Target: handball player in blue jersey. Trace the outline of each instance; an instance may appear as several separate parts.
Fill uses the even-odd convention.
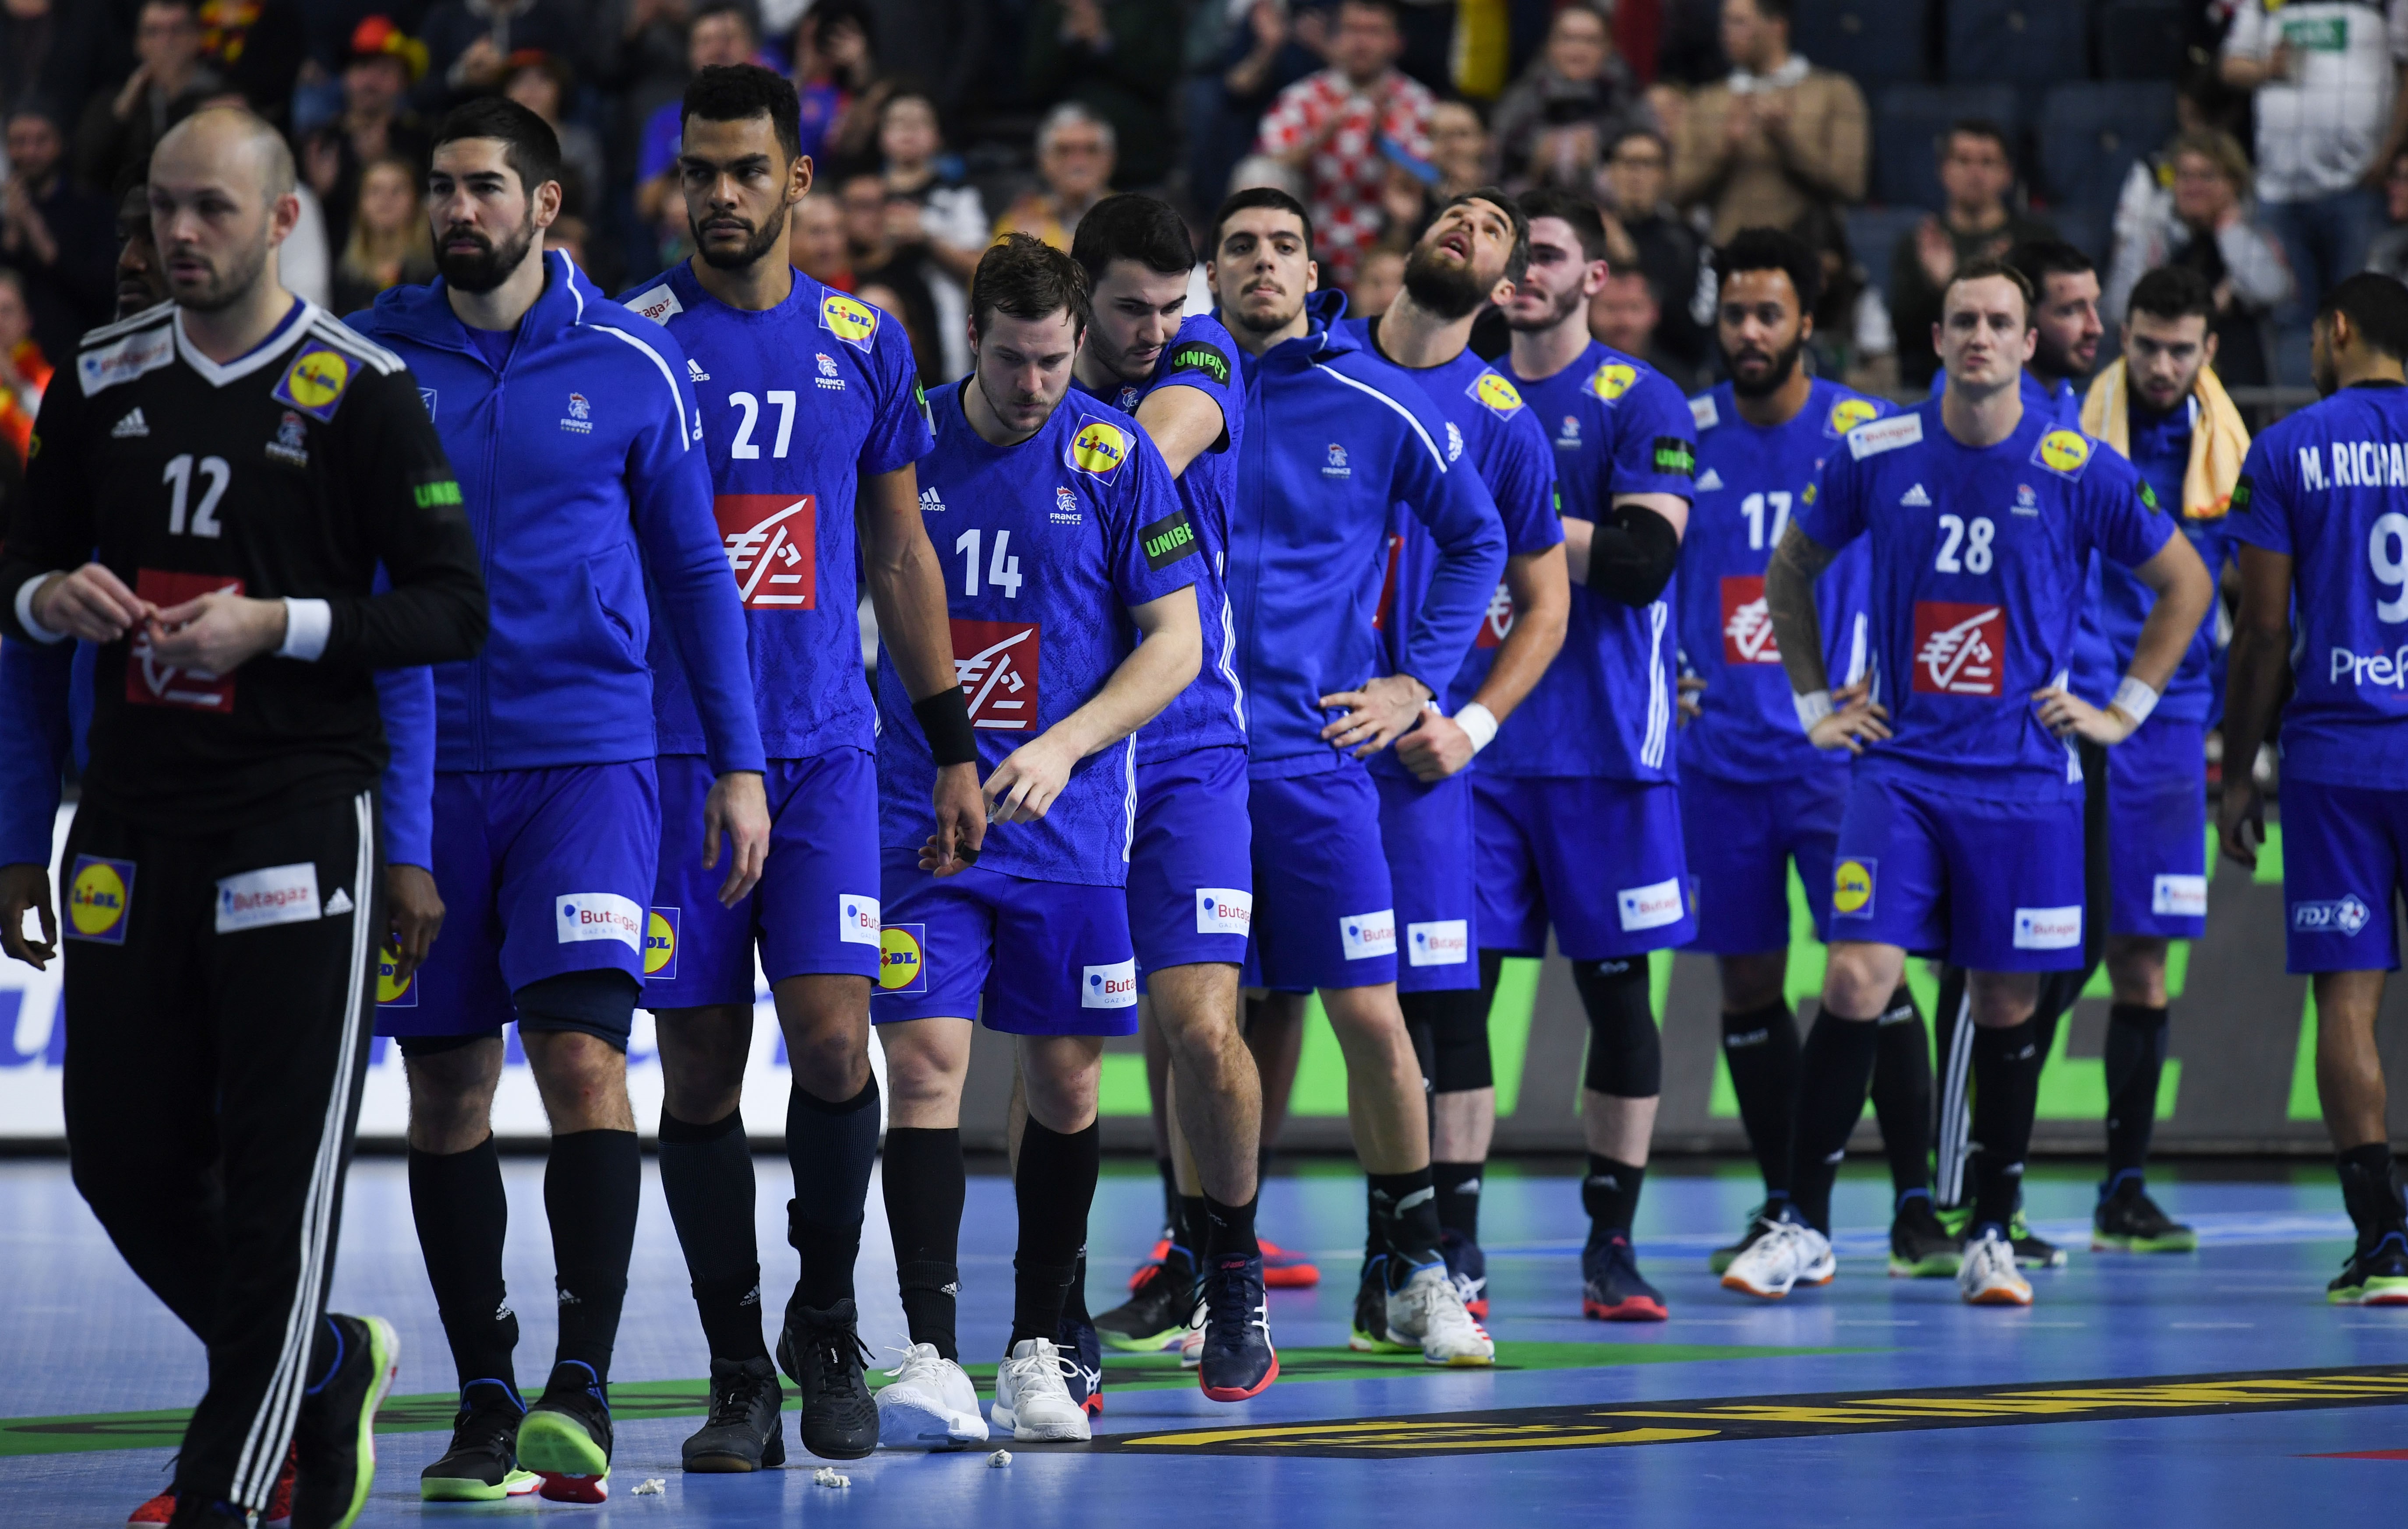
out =
[[[1848,781],[1845,755],[1815,750],[1799,728],[1763,597],[1764,574],[1787,525],[1849,430],[1888,412],[1890,407],[1813,376],[1801,364],[1823,275],[1813,250],[1785,231],[1743,229],[1717,253],[1716,337],[1732,379],[1689,401],[1698,443],[1697,497],[1677,586],[1684,686],[1698,704],[1680,735],[1682,822],[1696,890],[1698,950],[1715,956],[1722,988],[1722,1048],[1742,1119],[1764,1178],[1767,1198],[1740,1241],[1711,1255],[1717,1275],[1776,1222],[1787,1196],[1799,1040],[1785,990],[1791,919],[1787,887],[1794,864],[1820,940],[1830,938],[1831,865]],[[1883,1010],[1872,1093],[1893,1179],[1892,1273],[1953,1275],[1956,1248],[1934,1213],[1929,1188],[1931,1069],[1923,1019],[1902,984]],[[1823,574],[1816,588],[1826,668],[1845,687],[1861,687],[1870,670],[1869,548],[1857,543]]]
[[[744,608],[753,699],[765,745],[772,851],[758,888],[724,906],[705,861],[700,809],[710,778],[693,695],[655,628],[662,850],[647,927],[644,1005],[656,1012],[665,1085],[659,1148],[664,1192],[684,1250],[711,1365],[711,1409],[682,1452],[687,1470],[753,1471],[784,1459],[776,1367],[763,1340],[752,1159],[739,1107],[752,1042],[755,953],[775,1002],[793,1073],[783,1128],[794,1184],[787,1228],[802,1274],[784,1308],[776,1359],[802,1391],[796,1431],[811,1454],[857,1459],[876,1447],[879,1422],[862,1369],[853,1275],[882,1114],[868,1053],[870,993],[881,968],[875,718],[859,655],[858,582],[866,587],[913,703],[910,722],[940,752],[933,808],[943,831],[976,844],[983,819],[967,712],[953,672],[941,575],[922,523],[913,463],[933,445],[909,340],[892,317],[797,272],[787,260],[788,215],[811,185],[812,163],[800,153],[796,89],[774,72],[748,64],[703,70],[685,91],[678,171],[696,254],[624,300],[680,340],[700,407],[719,530]],[[931,1141],[905,1130],[888,1138],[890,1159],[959,1151],[951,1133]]]
[[[1938,950],[1968,969],[1980,1162],[1972,1227],[1956,1277],[1970,1303],[2028,1306],[2032,1297],[2008,1240],[2042,1062],[2032,1022],[2041,973],[2079,967],[2084,938],[2081,775],[2072,738],[2118,744],[2145,722],[2213,599],[2209,576],[2128,464],[2079,432],[2055,425],[2024,407],[2017,379],[2033,346],[2030,285],[2007,265],[1976,261],[1946,284],[1935,342],[1950,379],[1942,399],[1854,428],[1828,460],[1812,503],[1799,507],[1767,574],[1766,598],[1800,721],[1814,746],[1857,753],[1832,871],[1832,932],[1819,1017],[1802,1050],[1790,1201],[1774,1228],[1730,1265],[1725,1286],[1767,1297],[1830,1278],[1830,1188],[1873,1069],[1878,1017],[1899,983],[1907,950]],[[2136,571],[2157,598],[2111,705],[2094,708],[2066,687],[2092,550]],[[1825,659],[1814,582],[1858,536],[1869,539],[1874,693],[1834,706]]]
[[[1382,840],[1393,881],[1403,965],[1398,971],[1399,1000],[1432,1092],[1432,1169],[1447,1262],[1470,1313],[1484,1320],[1489,1311],[1484,1255],[1477,1242],[1480,1182],[1495,1114],[1480,966],[1470,766],[1560,650],[1569,599],[1552,448],[1513,386],[1468,349],[1472,323],[1490,303],[1508,297],[1528,264],[1527,221],[1504,192],[1485,187],[1452,198],[1425,232],[1407,263],[1403,289],[1383,315],[1341,325],[1414,378],[1447,427],[1447,450],[1487,486],[1507,533],[1507,567],[1460,669],[1439,688],[1442,703],[1369,765],[1379,793]],[[1380,613],[1385,637],[1407,631],[1434,571],[1437,544],[1415,518],[1400,510],[1392,517],[1393,562]]]
[[[1693,937],[1672,751],[1677,641],[1670,588],[1689,511],[1695,449],[1689,412],[1678,388],[1644,364],[1593,341],[1586,328],[1587,299],[1607,280],[1604,221],[1593,203],[1567,193],[1539,190],[1519,200],[1530,225],[1531,261],[1506,313],[1513,348],[1503,375],[1547,434],[1555,461],[1571,593],[1562,651],[1473,767],[1484,1003],[1492,1001],[1504,955],[1541,956],[1552,927],[1556,949],[1569,959],[1590,1026],[1582,1109],[1588,1163],[1581,1195],[1591,1223],[1583,1256],[1583,1313],[1601,1321],[1664,1321],[1664,1298],[1640,1275],[1629,1241],[1661,1086],[1661,1047],[1651,1001],[1648,955]],[[1484,1119],[1494,1095],[1478,1096]]]
[[[975,1021],[1015,1037],[1026,1104],[1014,1175],[1019,1227],[1012,1322],[991,1419],[1020,1439],[1087,1439],[1088,1415],[1066,1387],[1058,1337],[1100,1166],[1097,1091],[1104,1037],[1135,1034],[1138,979],[1125,888],[1136,825],[1137,733],[1197,677],[1202,648],[1194,590],[1203,560],[1199,537],[1159,452],[1129,415],[1070,391],[1072,368],[1089,313],[1085,275],[1068,254],[1013,234],[982,255],[972,289],[973,375],[931,398],[937,446],[921,466],[923,514],[944,572],[955,664],[981,752],[990,822],[982,844],[967,857],[929,810],[936,768],[890,649],[879,655],[880,821],[883,925],[910,979],[885,984],[872,1005],[888,1064],[894,1125],[955,1130]],[[954,1350],[953,1278],[930,1290],[924,1277],[952,1270],[966,1181],[959,1156],[924,1165],[888,1199],[912,1347],[904,1374],[879,1393],[882,1435],[891,1442],[939,1444],[974,1437],[976,1400]]]
[[[2243,586],[2224,720],[2228,764],[2218,826],[2225,853],[2253,866],[2264,836],[2264,799],[2248,768],[2281,712],[2283,868],[2289,971],[2309,975],[2316,1009],[2316,1080],[2357,1244],[2328,1294],[2334,1304],[2408,1305],[2408,1222],[2394,1177],[2375,1026],[2388,973],[2400,965],[2400,907],[2408,886],[2408,289],[2372,272],[2349,278],[2323,297],[2312,329],[2312,376],[2324,400],[2271,426],[2253,443],[2230,505]]]

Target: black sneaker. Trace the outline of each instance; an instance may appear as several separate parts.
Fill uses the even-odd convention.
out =
[[[2064,1266],[2069,1259],[2063,1249],[2033,1234],[2029,1228],[2020,1206],[2014,1213],[2009,1225],[2009,1239],[2018,1266],[2026,1268],[2052,1268]]]
[[[1584,1248],[1581,1263],[1584,1276],[1583,1316],[1591,1320],[1620,1322],[1666,1322],[1669,1310],[1660,1293],[1641,1276],[1627,1235],[1616,1230],[1602,1242],[1592,1242]]]
[[[451,1445],[443,1456],[422,1471],[421,1494],[423,1501],[494,1501],[533,1492],[539,1479],[518,1465],[515,1439],[526,1408],[515,1393],[498,1381],[476,1381],[464,1394],[461,1408],[455,1416]]]
[[[2191,1227],[2171,1221],[2147,1194],[2141,1174],[2134,1172],[2120,1175],[2103,1189],[2094,1213],[2093,1250],[2133,1252],[2186,1252],[2197,1250],[2198,1236]]]
[[[1215,1258],[1205,1275],[1203,1300],[1205,1312],[1198,1374],[1199,1383],[1206,1397],[1218,1402],[1239,1402],[1257,1395],[1277,1379],[1280,1365],[1270,1339],[1263,1257],[1231,1252]]]
[[[1348,1347],[1354,1351],[1379,1353],[1419,1353],[1421,1345],[1392,1336],[1387,1322],[1386,1255],[1367,1255],[1359,1281]]]
[[[785,1457],[781,1413],[782,1396],[774,1365],[764,1355],[738,1361],[716,1357],[710,1361],[710,1405],[705,1424],[683,1443],[681,1453],[683,1470],[695,1473],[748,1473],[782,1465]]]
[[[1125,1351],[1154,1352],[1179,1341],[1188,1330],[1197,1306],[1197,1272],[1191,1251],[1174,1243],[1170,1245],[1163,1261],[1143,1270],[1127,1302],[1094,1319],[1094,1326],[1102,1343]]]
[[[1709,1256],[1709,1270],[1718,1276],[1727,1272],[1732,1264],[1770,1232],[1779,1218],[1778,1207],[1769,1201],[1751,1211],[1748,1224],[1742,1237],[1734,1243],[1713,1250]]]
[[[175,1508],[167,1522],[171,1529],[249,1529],[251,1515],[247,1510],[226,1501],[201,1498],[189,1493],[178,1494]]]
[[[1955,1278],[1962,1260],[1961,1240],[1944,1226],[1927,1194],[1914,1193],[1900,1199],[1891,1228],[1888,1270],[1891,1276],[1902,1278]]]
[[[613,1438],[612,1422],[605,1387],[589,1366],[580,1362],[565,1361],[554,1365],[544,1393],[521,1422],[515,1444],[521,1465],[541,1478],[538,1493],[548,1500],[596,1504],[607,1500]]]
[[[779,1366],[797,1384],[799,1394],[797,1435],[804,1450],[821,1458],[849,1460],[867,1458],[875,1449],[879,1435],[878,1414],[864,1375],[867,1352],[858,1338],[856,1304],[848,1297],[823,1310],[790,1304],[778,1347]]]
[[[1486,1285],[1484,1252],[1475,1241],[1466,1238],[1452,1228],[1441,1233],[1440,1251],[1467,1309],[1476,1319],[1485,1321],[1489,1314],[1489,1300]]]
[[[349,1529],[365,1508],[375,1476],[374,1417],[394,1377],[399,1346],[396,1332],[384,1319],[329,1313],[325,1319],[337,1336],[337,1350],[333,1368],[323,1381],[305,1393],[296,1422],[294,1438],[297,1459],[292,1522],[296,1529]]]
[[[1065,1375],[1065,1384],[1074,1401],[1091,1417],[1101,1415],[1104,1402],[1101,1341],[1095,1321],[1085,1313],[1082,1301],[1079,1311],[1066,1310],[1057,1332],[1056,1348],[1062,1359],[1074,1365],[1077,1373]]]
[[[2334,1305],[2408,1306],[2408,1238],[2398,1229],[2385,1231],[2372,1245],[2357,1248],[2339,1276],[2328,1285],[2328,1300]]]

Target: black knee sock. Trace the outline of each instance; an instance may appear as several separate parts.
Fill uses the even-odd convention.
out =
[[[508,1208],[497,1152],[492,1137],[463,1153],[437,1154],[409,1150],[408,1177],[414,1220],[426,1267],[464,1393],[477,1382],[498,1383],[517,1396],[511,1357],[518,1336],[517,1319],[508,1306],[502,1264]]]
[[[1917,1193],[1929,1196],[1933,1119],[1933,1094],[1928,1035],[1909,990],[1901,982],[1879,1022],[1879,1040],[1870,1095],[1883,1136],[1896,1200]]]
[[[1164,1156],[1155,1160],[1163,1189],[1164,1200],[1163,1223],[1166,1238],[1178,1241],[1181,1234],[1182,1198],[1177,1182],[1175,1164],[1171,1157]],[[1167,1100],[1163,1107],[1169,1107]]]
[[[1196,1250],[1198,1264],[1207,1258],[1235,1254],[1248,1256],[1259,1255],[1261,1250],[1255,1231],[1255,1218],[1260,1193],[1240,1206],[1226,1205],[1208,1195],[1202,1198],[1202,1247]]]
[[[634,1131],[596,1129],[559,1135],[552,1139],[545,1181],[545,1201],[554,1250],[559,1334],[555,1365],[577,1363],[590,1369],[595,1384],[606,1383],[627,1282],[640,1191],[640,1148]]]
[[[2394,1181],[2392,1154],[2387,1142],[2375,1142],[2338,1152],[2337,1166],[2346,1209],[2358,1232],[2358,1245],[2360,1250],[2370,1248],[2386,1233],[2401,1231],[2408,1224],[2408,1211],[2404,1211],[2401,1193]]]
[[[1879,1025],[1875,1019],[1845,1019],[1827,1011],[1819,1014],[1801,1048],[1799,1099],[1792,1164],[1792,1200],[1799,1215],[1818,1231],[1829,1232],[1831,1188],[1849,1136],[1862,1113],[1879,1046]]]
[[[739,1108],[711,1124],[691,1124],[662,1108],[658,1150],[662,1187],[687,1263],[694,1296],[711,1357],[739,1362],[767,1355],[762,1333],[757,1244],[754,1230],[755,1174]]]
[[[883,1197],[897,1263],[898,1283],[910,1342],[932,1344],[945,1359],[959,1360],[954,1328],[958,1288],[957,1244],[966,1194],[966,1179],[958,1128],[889,1128],[884,1141]]]
[[[1793,1013],[1785,999],[1752,1010],[1722,1013],[1723,1052],[1744,1129],[1760,1169],[1770,1203],[1788,1198],[1792,1176],[1791,1154],[1799,1069],[1800,1043]]]
[[[1587,1156],[1587,1171],[1582,1185],[1583,1207],[1593,1222],[1587,1239],[1590,1246],[1602,1246],[1616,1233],[1628,1236],[1645,1174],[1644,1166],[1636,1166],[1591,1152]]]
[[[1975,1029],[1971,1060],[1974,1094],[1972,1135],[1984,1149],[1974,1164],[1974,1226],[2008,1224],[2019,1203],[2021,1180],[2031,1132],[2042,1058],[2036,1021],[2010,1027]]]
[[[820,1099],[796,1083],[791,1087],[787,1113],[787,1150],[794,1176],[795,1196],[789,1206],[789,1241],[800,1256],[800,1277],[794,1297],[805,1307],[824,1310],[855,1295],[853,1279],[869,1180],[878,1148],[880,1091],[873,1076],[853,1098],[833,1104]]]
[[[1076,1277],[1079,1251],[1084,1245],[1088,1217],[1100,1167],[1100,1122],[1073,1134],[1056,1133],[1031,1118],[1025,1122],[1014,1182],[1019,1231],[1015,1258],[1015,1294],[1010,1346],[1034,1337],[1054,1342],[1059,1333],[1068,1289]]]
[[[2112,1007],[2104,1046],[2108,1110],[2106,1125],[2108,1182],[2111,1186],[2126,1173],[2137,1175],[2143,1172],[2152,1136],[2168,1033],[2168,1009],[2116,1002]]]
[[[1367,1176],[1373,1242],[1379,1250],[1394,1254],[1408,1266],[1418,1266],[1438,1259],[1441,1230],[1437,1212],[1435,1189],[1432,1171],[1426,1167],[1412,1173]]]
[[[1432,1174],[1437,1213],[1442,1231],[1454,1233],[1466,1242],[1478,1242],[1480,1200],[1484,1165],[1479,1163],[1432,1162]]]
[[[1194,1196],[1182,1195],[1178,1198],[1179,1212],[1173,1239],[1176,1246],[1185,1250],[1192,1262],[1200,1259],[1209,1235],[1206,1197],[1199,1193]]]

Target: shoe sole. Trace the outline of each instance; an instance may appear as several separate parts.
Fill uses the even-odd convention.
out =
[[[2408,1280],[2394,1277],[2384,1277],[2369,1280],[2363,1285],[2329,1291],[2329,1304],[2384,1307],[2408,1306]]]
[[[1908,1261],[1895,1254],[1890,1255],[1888,1270],[1892,1278],[1955,1278],[1961,1265],[1961,1255],[1950,1253],[1929,1255],[1915,1261]]]
[[[1482,1354],[1441,1355],[1435,1356],[1424,1353],[1425,1363],[1432,1366],[1456,1368],[1493,1367],[1495,1362],[1493,1349],[1489,1353]]]
[[[360,1412],[354,1454],[356,1480],[347,1508],[325,1529],[351,1529],[365,1508],[374,1482],[376,1457],[373,1428],[375,1415],[396,1376],[399,1347],[398,1334],[389,1322],[380,1317],[370,1316],[360,1319],[368,1331],[370,1355],[376,1375]]]
[[[609,1459],[580,1424],[564,1415],[538,1408],[528,1411],[520,1427],[516,1450],[522,1465],[542,1479],[538,1493],[548,1500],[594,1504],[607,1500]]]
[[[498,1501],[535,1493],[542,1479],[533,1472],[514,1469],[498,1484],[491,1484],[476,1479],[421,1479],[421,1500],[432,1502],[464,1502]]]
[[[1976,1306],[2010,1306],[2028,1308],[2033,1303],[2028,1288],[2019,1293],[2011,1287],[1999,1287],[1965,1293],[1965,1304]]]
[[[1395,1354],[1418,1353],[1422,1351],[1418,1346],[1400,1343],[1391,1339],[1376,1337],[1362,1330],[1356,1329],[1350,1333],[1348,1347],[1351,1351],[1379,1354]]]
[[[994,1408],[990,1422],[994,1429],[1009,1431],[1015,1442],[1087,1442],[1093,1436],[1082,1411],[1076,1422],[1050,1429],[1033,1427],[1024,1430],[1017,1422],[1015,1414],[998,1405]]]
[[[1234,1403],[1248,1400],[1268,1388],[1278,1378],[1280,1370],[1277,1355],[1274,1350],[1268,1372],[1251,1388],[1217,1387],[1202,1382],[1199,1372],[1199,1385],[1203,1394],[1211,1401],[1222,1403]]]
[[[1097,1327],[1097,1336],[1106,1346],[1122,1351],[1134,1352],[1154,1352],[1176,1344],[1189,1329],[1184,1322],[1150,1336],[1125,1335]]]
[[[730,1451],[705,1451],[682,1457],[682,1469],[689,1474],[748,1474],[782,1465],[785,1458],[781,1439],[773,1439],[774,1450],[766,1447],[758,1455],[751,1456]]]
[[[888,1448],[909,1448],[939,1450],[955,1450],[988,1441],[991,1436],[984,1420],[975,1416],[946,1413],[906,1403],[896,1403],[879,1407],[879,1444]]]
[[[2093,1251],[2115,1251],[2136,1253],[2190,1252],[2197,1250],[2198,1241],[2195,1234],[2153,1238],[2094,1233],[2090,1245]]]
[[[874,1452],[877,1443],[877,1429],[873,1426],[866,1438],[857,1436],[841,1440],[815,1439],[806,1434],[798,1421],[797,1425],[798,1444],[803,1450],[817,1458],[842,1461],[866,1459]]]
[[[1589,1320],[1608,1322],[1664,1322],[1669,1320],[1669,1310],[1659,1299],[1634,1295],[1612,1306],[1584,1298],[1583,1316]]]

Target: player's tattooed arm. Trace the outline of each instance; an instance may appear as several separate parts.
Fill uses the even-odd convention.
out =
[[[924,702],[957,685],[942,573],[921,516],[915,466],[910,465],[862,479],[857,494],[859,535],[867,588],[882,637],[913,702]],[[972,863],[982,846],[987,819],[974,762],[940,766],[936,772],[933,806],[936,828],[932,871],[947,875]]]
[[[2253,868],[2265,834],[2263,800],[2254,765],[2290,684],[2290,613],[2293,586],[2292,556],[2243,543],[2237,550],[2243,589],[2229,656],[2229,679],[2223,727],[2225,765],[2217,827],[2224,854]]]
[[[1142,400],[1135,417],[1155,444],[1174,479],[1195,460],[1227,438],[1226,425],[1219,403],[1200,388],[1171,384],[1156,388]]]
[[[1201,628],[1192,584],[1131,608],[1128,614],[1143,639],[1125,657],[1092,698],[1000,763],[984,786],[992,822],[1041,820],[1078,762],[1122,740],[1155,716],[1193,681],[1201,667]]]
[[[2131,571],[2157,598],[2137,637],[2126,679],[2115,698],[2103,707],[2093,707],[2059,685],[2045,688],[2034,694],[2042,722],[2058,736],[2075,735],[2104,746],[2119,743],[2136,732],[2177,669],[2213,601],[2214,585],[2200,559],[2185,536],[2171,535],[2157,552]]]
[[[1866,743],[1890,737],[1886,709],[1871,702],[1867,691],[1851,691],[1843,704],[1835,704],[1824,661],[1820,618],[1814,596],[1815,583],[1838,555],[1835,550],[1823,546],[1792,522],[1768,565],[1764,594],[1785,673],[1797,701],[1801,727],[1815,748],[1862,753]]]

